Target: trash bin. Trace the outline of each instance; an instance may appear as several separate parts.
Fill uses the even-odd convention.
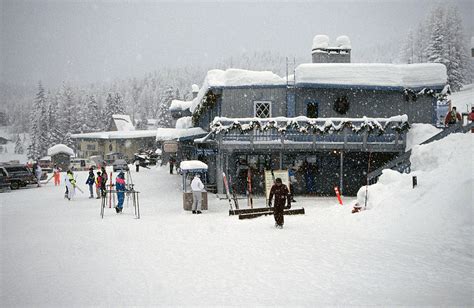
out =
[[[183,195],[183,209],[187,211],[191,211],[192,209],[193,200],[193,196],[192,192],[184,192]],[[201,209],[204,210],[208,210],[208,199],[207,192],[202,192],[202,200]]]

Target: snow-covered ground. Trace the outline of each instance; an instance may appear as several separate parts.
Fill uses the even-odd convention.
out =
[[[472,189],[472,166],[467,162],[464,171],[449,164],[450,160],[465,159],[472,154],[472,135],[457,135],[421,148],[415,157],[427,157],[412,163],[419,177],[419,185],[415,190],[403,186],[412,185],[401,180],[386,190],[369,187],[369,210],[353,215],[348,204],[356,200],[344,197],[345,205],[339,207],[336,198],[298,198],[294,206],[306,208],[306,215],[285,217],[285,229],[274,229],[272,216],[243,221],[227,214],[229,202],[210,196],[210,209],[200,216],[183,211],[179,176],[167,174],[167,168],[141,169],[139,173],[131,172],[136,186],[140,192],[141,220],[135,219],[132,206],[126,204],[122,215],[107,207],[104,219],[99,218],[99,201],[78,193],[73,201],[63,199],[63,187],[55,187],[50,183],[40,188],[32,188],[0,194],[1,224],[1,306],[72,306],[99,305],[108,306],[131,305],[289,305],[293,306],[338,305],[410,305],[473,306]],[[78,183],[85,183],[87,172],[78,172]],[[264,199],[256,199],[257,206],[264,206]]]

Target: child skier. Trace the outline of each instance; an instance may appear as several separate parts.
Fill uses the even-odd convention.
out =
[[[116,185],[117,197],[118,203],[116,207],[116,212],[118,213],[122,212],[124,199],[125,197],[125,189],[126,191],[124,176],[124,174],[121,170],[116,179]]]
[[[66,187],[66,191],[65,198],[68,198],[66,199],[71,200],[75,193],[75,190],[76,182],[74,178],[73,172],[70,170],[68,170],[66,174],[65,181]]]
[[[86,184],[89,185],[90,199],[94,198],[93,189],[93,187],[95,183],[95,176],[92,167],[89,170],[89,174],[87,180],[86,179]]]
[[[60,169],[56,166],[58,165],[55,165],[53,170],[54,184],[55,186],[59,186],[60,184]]]
[[[96,199],[100,199],[101,193],[102,178],[101,173],[99,170],[97,173],[97,177],[95,182],[96,186],[96,193],[97,195]]]

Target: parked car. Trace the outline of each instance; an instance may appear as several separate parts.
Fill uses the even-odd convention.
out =
[[[123,159],[118,159],[113,162],[113,171],[116,172],[120,170],[124,171],[128,171],[129,169],[127,162]]]
[[[86,158],[72,158],[70,162],[70,169],[73,170],[89,170],[92,166],[93,170],[97,168],[96,163]]]
[[[6,170],[4,167],[0,167],[0,192],[2,192],[10,189],[10,187],[11,183]]]
[[[24,187],[30,184],[37,184],[37,179],[33,174],[27,167],[23,165],[15,164],[11,165],[7,164],[2,166],[6,171],[10,182],[10,187],[12,190],[17,189],[21,187]]]

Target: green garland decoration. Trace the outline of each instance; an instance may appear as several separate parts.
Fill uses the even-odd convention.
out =
[[[445,93],[442,92],[438,93],[435,90],[427,88],[424,88],[418,92],[412,89],[406,88],[403,91],[404,98],[408,103],[411,99],[411,101],[416,102],[419,96],[426,96],[433,97],[440,101],[446,100],[447,99],[447,95],[451,93],[449,87]]]
[[[289,120],[285,123],[287,124],[279,125],[274,119],[262,124],[261,121],[253,120],[248,123],[243,124],[236,120],[232,123],[228,125],[223,125],[220,120],[213,121],[210,127],[211,131],[217,134],[227,134],[236,131],[242,134],[255,130],[263,132],[273,129],[283,135],[290,131],[295,131],[304,134],[322,135],[342,132],[346,127],[356,134],[363,134],[366,132],[369,134],[383,135],[387,128],[394,130],[399,133],[407,132],[411,126],[406,120],[394,125],[394,123],[389,121],[382,125],[378,121],[370,119],[359,125],[355,125],[349,120],[342,120],[339,124],[335,124],[331,121],[327,121],[322,125],[317,125],[316,121],[310,120],[302,122],[298,122],[294,120]]]
[[[220,96],[221,95],[214,94],[212,90],[209,90],[205,96],[202,99],[196,110],[193,113],[192,117],[192,121],[194,126],[198,126],[199,122],[199,120],[204,113],[208,110],[214,108]]]

